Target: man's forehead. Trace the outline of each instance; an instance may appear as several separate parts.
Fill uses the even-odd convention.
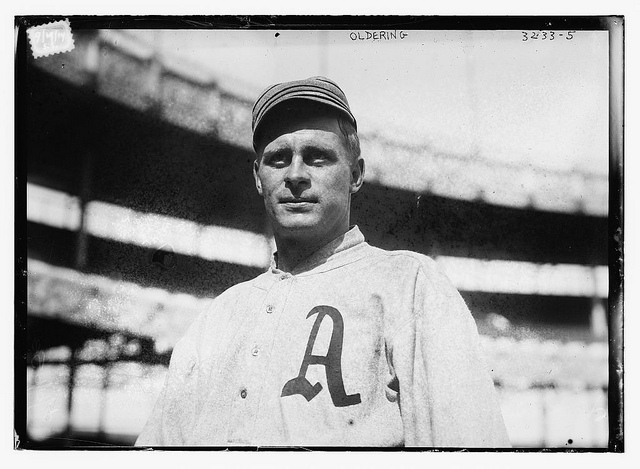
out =
[[[288,151],[286,152],[317,150],[336,153],[340,153],[345,147],[340,136],[333,132],[320,129],[314,129],[305,128],[288,132],[284,132],[278,135],[274,135],[274,138],[265,141],[265,145],[262,151],[265,155],[275,152]]]

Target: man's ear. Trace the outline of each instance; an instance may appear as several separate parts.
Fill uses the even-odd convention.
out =
[[[259,166],[259,160],[258,158],[254,161],[253,168],[253,173],[255,181],[257,192],[258,190],[259,195],[263,195],[261,182],[258,174]]]
[[[350,191],[352,194],[359,191],[364,181],[365,167],[365,162],[363,158],[358,158],[357,162],[352,166],[351,171],[351,182]]]

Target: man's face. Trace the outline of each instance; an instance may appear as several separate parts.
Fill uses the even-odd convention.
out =
[[[347,231],[349,227],[350,195],[361,187],[363,176],[363,160],[353,165],[336,118],[319,116],[306,116],[293,119],[274,119],[266,129],[260,144],[258,160],[254,166],[254,174],[258,193],[263,196],[266,209],[276,237],[319,243],[326,243]]]

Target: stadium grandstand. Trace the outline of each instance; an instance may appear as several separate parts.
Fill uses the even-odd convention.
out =
[[[26,59],[20,69],[21,85],[19,133],[30,136],[16,143],[26,169],[27,301],[26,327],[27,345],[26,427],[20,439],[25,447],[131,445],[143,426],[163,384],[172,349],[191,322],[221,291],[266,269],[274,246],[259,196],[252,190],[251,105],[260,90],[177,61],[126,31],[79,31],[74,31],[75,49],[69,53]],[[527,166],[439,151],[429,144],[392,137],[365,127],[361,132],[362,151],[367,161],[366,184],[353,200],[353,222],[359,225],[371,244],[387,249],[411,249],[433,257],[459,289],[476,320],[513,447],[608,447],[608,176]]]

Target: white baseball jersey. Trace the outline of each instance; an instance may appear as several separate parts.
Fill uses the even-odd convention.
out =
[[[248,282],[234,286],[215,299],[210,310],[198,317],[173,351],[167,381],[152,414],[136,444],[148,446],[170,445],[331,446],[392,446],[503,447],[509,444],[493,385],[480,353],[477,328],[462,298],[429,257],[408,251],[386,251],[368,245],[356,226],[346,234],[334,240],[289,273],[278,270],[273,262],[269,271]]]

